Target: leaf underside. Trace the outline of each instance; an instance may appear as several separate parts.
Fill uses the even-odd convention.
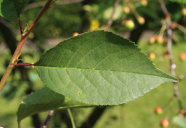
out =
[[[36,64],[36,69],[41,79],[46,85],[49,88],[56,92],[64,95],[69,97],[74,100],[94,105],[115,105],[125,103],[145,94],[146,93],[155,88],[162,83],[167,82],[172,82],[177,80],[155,68],[151,61],[130,41],[112,33],[106,31],[100,30],[98,31],[88,32],[72,38],[61,42],[55,47],[47,51]]]
[[[78,103],[80,102],[73,101],[70,99],[60,94],[58,94],[45,87],[41,89],[40,89],[30,95],[24,99],[20,105],[17,114],[18,118],[18,122],[19,124],[21,120],[26,117],[40,112],[49,110],[54,109],[62,109],[76,107],[83,106],[87,106],[86,104]]]

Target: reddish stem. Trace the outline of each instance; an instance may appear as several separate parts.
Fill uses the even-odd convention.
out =
[[[34,64],[30,63],[18,63],[14,66],[16,67],[25,66],[34,66]]]
[[[17,58],[27,38],[30,33],[34,27],[37,23],[38,21],[44,13],[49,8],[53,1],[54,0],[48,0],[47,2],[38,15],[30,27],[28,32],[23,36],[21,41],[18,45],[11,60],[7,69],[0,82],[0,91],[1,91],[9,75],[14,67],[15,67]]]
[[[42,9],[41,11],[32,24],[29,29],[29,32],[27,33],[28,35],[37,23],[38,21],[41,17],[46,11],[48,8],[49,10],[50,5],[52,4],[53,0],[48,0],[48,1]],[[26,36],[26,35],[25,34],[25,36]]]
[[[20,18],[19,16],[18,21],[19,26],[20,30],[20,33],[23,38],[23,30]]]

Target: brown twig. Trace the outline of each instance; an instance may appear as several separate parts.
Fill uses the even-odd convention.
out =
[[[160,4],[162,10],[165,15],[167,16],[168,12],[168,11],[163,1],[162,0],[158,0],[158,1]]]
[[[176,75],[175,71],[176,65],[173,60],[172,53],[172,43],[173,31],[171,27],[172,24],[171,17],[163,1],[162,0],[158,0],[158,1],[160,4],[162,10],[166,17],[167,23],[167,36],[168,34],[167,46],[168,56],[170,64],[170,68],[172,76],[176,77]],[[183,107],[180,97],[177,83],[173,82],[174,88],[174,96],[177,98],[179,107],[181,109],[183,109]]]
[[[46,11],[50,6],[52,4],[53,0],[48,0],[45,5],[42,9],[41,11],[32,24],[29,28],[29,31],[25,34],[20,42],[17,47],[11,60],[7,69],[0,82],[0,91],[1,91],[8,77],[15,65],[18,57],[23,46],[24,45],[27,38],[30,33],[34,27],[37,23],[38,21],[41,17]]]
[[[121,0],[116,0],[114,4],[112,13],[108,22],[105,28],[105,30],[108,30],[111,26],[113,22],[113,18],[117,7],[120,1]]]
[[[47,128],[47,124],[54,114],[54,110],[50,110],[46,119],[41,127],[42,128]]]

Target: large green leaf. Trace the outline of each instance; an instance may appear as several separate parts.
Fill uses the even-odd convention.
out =
[[[30,0],[0,0],[0,16],[1,16],[9,20],[14,20],[19,16],[21,12],[29,1]]]
[[[152,63],[133,43],[128,40],[114,34],[110,32],[100,30],[98,31],[88,32],[64,41],[59,44],[55,47],[46,52],[36,64],[36,69],[41,79],[49,88],[58,93],[62,94],[71,98],[78,101],[90,104],[99,105],[113,105],[125,103],[143,95],[159,85],[164,82],[172,81],[176,81],[174,78],[156,69]]]
[[[17,114],[18,118],[18,122],[19,122],[24,118],[26,117],[34,114],[40,112],[53,109],[62,109],[76,107],[83,106],[87,106],[87,105],[74,101],[68,98],[63,96],[63,95],[58,94],[45,87],[33,93],[24,99],[20,105]]]

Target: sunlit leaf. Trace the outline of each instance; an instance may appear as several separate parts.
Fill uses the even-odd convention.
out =
[[[71,98],[78,101],[90,104],[99,105],[115,105],[125,103],[145,94],[146,93],[155,88],[162,83],[167,82],[172,82],[177,80],[155,68],[151,61],[130,41],[112,33],[100,30],[101,31],[96,31],[85,33],[73,38],[64,41],[59,44],[55,47],[47,51],[41,58],[35,67],[41,79],[49,88],[58,93],[62,94]]]

